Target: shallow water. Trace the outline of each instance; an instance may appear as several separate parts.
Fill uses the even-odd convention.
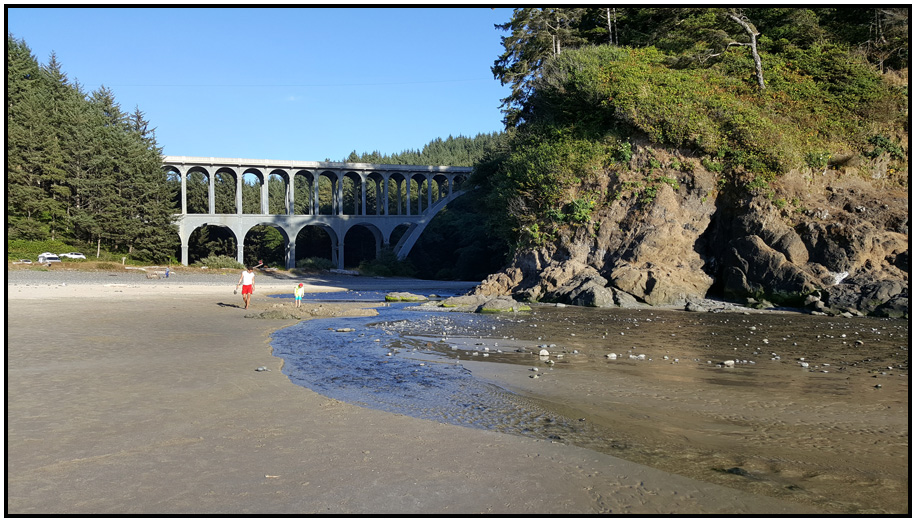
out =
[[[380,308],[378,317],[313,320],[276,332],[273,337],[274,354],[285,359],[283,371],[294,382],[332,398],[350,403],[400,414],[471,427],[557,439],[578,428],[566,420],[492,384],[476,379],[461,363],[461,357],[470,358],[471,349],[438,341],[415,340],[406,333],[419,326],[423,331],[466,332],[499,324],[494,318],[473,316],[466,314],[421,314],[404,310],[406,304]],[[350,333],[337,330],[354,329]]]
[[[368,318],[313,320],[274,333],[275,354],[285,359],[284,371],[293,381],[335,399],[405,415],[582,446],[669,471],[745,490],[817,505],[832,513],[905,513],[908,499],[909,323],[869,318],[842,319],[787,313],[692,313],[658,310],[619,310],[538,306],[531,313],[502,316],[407,311],[404,305],[378,308],[380,316]],[[479,378],[466,368],[466,361],[508,363],[517,369],[515,381]],[[545,359],[536,355],[543,346],[552,354]],[[721,364],[735,360],[734,368]]]

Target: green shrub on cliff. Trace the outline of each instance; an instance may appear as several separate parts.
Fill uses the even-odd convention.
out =
[[[520,244],[551,241],[560,226],[584,225],[589,219],[575,202],[597,201],[599,205],[633,193],[644,204],[651,202],[662,182],[677,190],[676,179],[652,173],[662,167],[659,161],[649,157],[645,166],[631,165],[634,155],[630,136],[642,137],[658,148],[675,148],[699,154],[704,167],[718,174],[721,187],[771,195],[770,182],[792,169],[816,168],[823,171],[833,155],[886,156],[891,163],[888,173],[906,171],[907,89],[894,86],[860,58],[836,45],[823,43],[803,49],[784,44],[779,53],[763,51],[767,89],[758,89],[749,53],[729,52],[712,67],[683,66],[676,57],[652,47],[632,48],[604,45],[570,49],[546,59],[530,82],[531,89],[520,112],[519,124],[508,134],[508,145],[477,166],[474,181],[486,188],[487,200],[505,237]],[[762,38],[761,46],[776,46]],[[634,176],[642,168],[649,173]]]

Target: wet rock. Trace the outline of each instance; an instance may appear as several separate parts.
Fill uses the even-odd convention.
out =
[[[388,293],[385,297],[385,302],[419,302],[428,301],[428,298],[424,296],[410,293],[406,292],[394,292]]]
[[[272,310],[268,310],[263,312],[246,314],[244,318],[247,318],[281,320],[300,320],[301,316],[293,312],[280,309],[276,309]]]
[[[532,307],[518,302],[511,298],[505,297],[499,297],[497,298],[489,299],[478,307],[476,312],[481,313],[504,313],[530,311]]]
[[[444,308],[456,308],[460,309],[467,308],[471,308],[475,309],[488,299],[488,296],[482,295],[468,295],[464,296],[460,296],[450,297],[442,301],[439,305]]]
[[[696,301],[689,298],[685,306],[685,310],[693,312],[707,312],[710,310],[704,306]]]

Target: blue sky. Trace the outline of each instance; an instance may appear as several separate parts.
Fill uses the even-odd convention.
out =
[[[419,148],[435,138],[502,131],[500,101],[509,91],[491,76],[490,67],[501,52],[500,31],[493,26],[511,19],[510,8],[212,8],[7,8],[8,31],[19,40],[23,38],[41,64],[46,64],[52,51],[71,81],[78,80],[88,93],[103,85],[111,89],[125,113],[138,107],[156,129],[156,139],[166,155],[207,156],[309,161],[342,160],[352,151],[389,154]]]

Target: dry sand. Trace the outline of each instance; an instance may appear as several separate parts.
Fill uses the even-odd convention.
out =
[[[73,514],[576,514],[765,514],[812,513],[809,507],[685,478],[582,448],[422,420],[343,404],[291,383],[281,372],[282,361],[270,354],[269,333],[293,321],[248,319],[229,287],[173,285],[39,286],[7,285],[7,512],[12,515]],[[264,294],[290,291],[289,285],[259,284],[251,306],[255,312],[269,308]],[[351,313],[373,313],[340,303],[326,308],[352,307]],[[255,372],[262,365],[272,371]]]

